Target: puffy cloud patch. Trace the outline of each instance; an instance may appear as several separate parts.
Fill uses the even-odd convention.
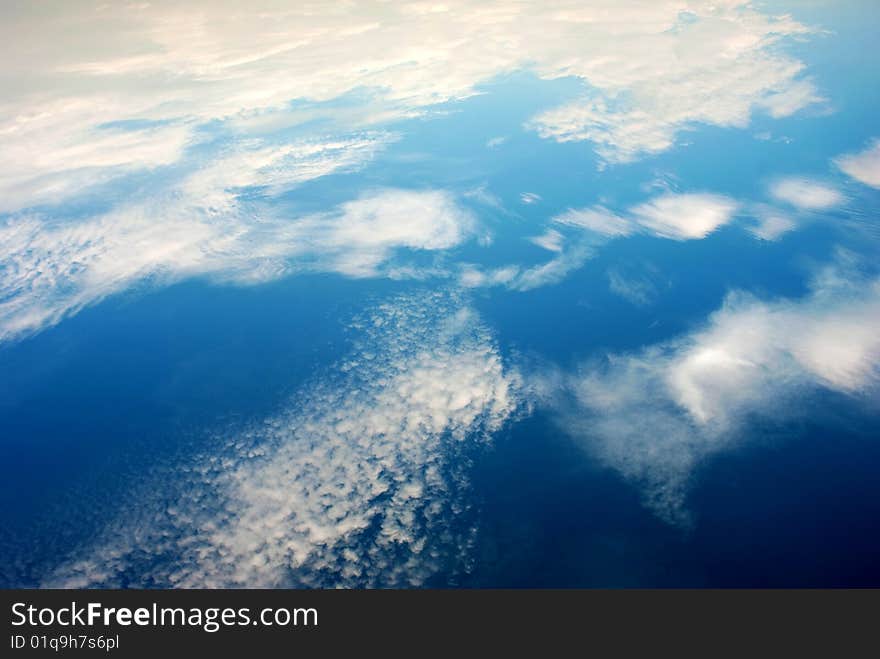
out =
[[[146,501],[137,501],[125,518],[109,525],[103,536],[46,576],[44,585],[69,587],[130,585],[191,587],[366,586],[420,586],[435,573],[465,569],[475,529],[466,507],[468,453],[498,430],[520,405],[520,376],[505,366],[489,332],[472,311],[453,296],[435,293],[395,299],[358,319],[352,326],[360,333],[357,349],[326,378],[293,397],[287,410],[219,443],[217,450],[161,475],[162,483]]]
[[[826,210],[840,205],[844,200],[842,193],[832,186],[823,182],[802,178],[793,177],[779,180],[772,184],[770,192],[775,199],[789,204],[801,210],[812,211]]]
[[[731,220],[738,205],[729,198],[718,195],[701,193],[691,194],[667,194],[640,205],[632,209],[634,221],[643,228],[658,236],[679,240],[699,239],[703,238]]]
[[[870,146],[863,151],[838,157],[835,162],[842,171],[852,178],[871,187],[880,188],[880,140],[874,140]]]

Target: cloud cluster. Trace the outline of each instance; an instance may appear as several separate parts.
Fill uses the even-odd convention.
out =
[[[290,220],[271,207],[271,198],[305,181],[365,167],[395,136],[369,127],[418,114],[443,101],[465,98],[502,73],[526,68],[546,80],[575,75],[590,92],[584,104],[603,131],[587,135],[610,161],[661,148],[640,134],[660,132],[668,145],[677,131],[695,121],[739,126],[755,106],[783,115],[812,100],[811,85],[799,75],[801,65],[779,53],[777,40],[808,33],[790,17],[771,18],[742,2],[630,2],[524,4],[505,1],[428,6],[359,2],[340,7],[283,7],[259,1],[245,11],[231,3],[54,4],[46,9],[19,3],[4,13],[5,41],[16,55],[0,64],[4,98],[0,109],[0,245],[6,258],[0,268],[0,340],[36,331],[85,306],[143,280],[159,282],[206,274],[235,281],[263,281],[297,268],[325,269],[356,276],[376,274],[395,248],[444,249],[460,243],[472,220],[440,193],[368,195],[334,210]],[[680,239],[703,236],[727,218],[723,199],[679,197],[659,200],[633,211],[636,224],[605,218],[624,233],[640,228]],[[563,250],[562,241],[548,232],[542,244],[559,253],[552,261],[511,275],[510,267],[489,273],[467,268],[462,282],[505,283],[523,290],[561,279],[589,255],[588,245]],[[541,134],[562,139],[583,138],[546,114],[534,122]],[[537,194],[523,193],[524,203],[539,201]]]
[[[521,403],[519,376],[504,365],[491,336],[473,312],[454,296],[431,292],[420,297],[401,297],[385,303],[353,323],[360,346],[325,379],[292,398],[288,409],[221,443],[216,451],[166,473],[151,499],[138,502],[91,547],[85,548],[46,577],[44,585],[71,587],[129,585],[158,585],[187,587],[370,586],[419,586],[439,570],[464,569],[474,529],[466,503],[468,453],[501,427]]]
[[[474,217],[443,191],[377,190],[345,203],[330,211],[289,219],[263,204],[244,201],[227,184],[238,180],[234,167],[231,172],[201,172],[183,182],[173,195],[118,207],[103,215],[79,222],[56,222],[32,216],[18,216],[0,224],[0,248],[5,256],[0,271],[0,341],[42,329],[75,312],[139,282],[168,283],[196,275],[243,283],[267,281],[297,270],[331,271],[353,276],[374,276],[396,249],[437,250],[457,245],[474,230]],[[203,178],[224,176],[224,186],[211,186],[216,192],[209,208],[204,208]]]
[[[685,501],[691,474],[701,461],[739,440],[752,418],[779,421],[797,413],[799,402],[823,388],[858,397],[876,397],[880,383],[880,335],[874,330],[880,323],[880,281],[860,279],[838,269],[829,269],[816,279],[812,294],[800,300],[763,301],[744,293],[732,293],[704,327],[672,341],[648,347],[637,353],[608,356],[604,363],[584,366],[579,372],[557,377],[550,388],[552,405],[556,405],[562,427],[602,461],[642,487],[646,504],[664,519],[678,524],[689,521]],[[560,404],[559,392],[570,394]]]

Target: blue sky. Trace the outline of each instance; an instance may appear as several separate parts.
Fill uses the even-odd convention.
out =
[[[701,513],[690,494],[704,468],[784,427],[796,456],[799,423],[845,405],[857,423],[876,423],[880,364],[880,280],[877,273],[880,148],[877,71],[866,52],[880,17],[870,3],[628,2],[353,3],[343,6],[262,3],[14,3],[5,10],[4,38],[14,54],[0,66],[0,363],[6,373],[2,414],[5,473],[30,495],[6,520],[7,583],[61,585],[414,585],[448,583],[476,570],[487,530],[469,475],[518,428],[539,418],[533,451],[553,436],[637,495],[646,516],[682,534],[699,527]],[[103,502],[71,517],[73,491]],[[81,523],[89,538],[56,530]],[[22,558],[42,543],[40,558]],[[67,538],[46,545],[48,532]]]

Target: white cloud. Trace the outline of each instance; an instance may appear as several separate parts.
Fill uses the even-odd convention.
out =
[[[504,206],[500,198],[489,189],[487,184],[483,184],[479,186],[463,193],[463,197],[470,199],[480,204],[506,213]]]
[[[530,205],[536,203],[541,200],[540,195],[530,192],[524,192],[520,194],[520,199],[523,204]]]
[[[667,193],[631,208],[626,217],[620,217],[602,207],[569,210],[553,219],[554,223],[585,229],[610,238],[626,236],[641,230],[646,230],[655,236],[679,240],[701,239],[731,220],[737,208],[737,203],[725,196],[705,193]]]
[[[880,140],[874,140],[870,146],[863,151],[853,154],[846,154],[835,159],[835,164],[847,175],[864,184],[876,188],[880,188]]]
[[[521,270],[514,279],[507,284],[510,289],[521,291],[526,291],[553,284],[559,283],[570,273],[581,268],[587,260],[591,258],[593,250],[586,242],[578,242],[561,252],[548,262]]]
[[[289,409],[229,438],[216,452],[198,457],[164,475],[152,497],[132,502],[124,518],[109,524],[104,534],[43,578],[44,585],[69,587],[135,585],[191,587],[368,586],[420,586],[437,571],[466,570],[470,544],[476,530],[466,502],[468,453],[498,430],[521,404],[519,375],[505,367],[491,336],[473,312],[453,297],[432,293],[388,301],[354,323],[362,345],[324,380],[291,399]]]
[[[561,282],[570,273],[580,268],[592,256],[593,250],[586,241],[579,241],[558,251],[556,256],[546,262],[528,267],[513,265],[487,269],[474,264],[463,264],[459,273],[458,284],[465,288],[472,288],[502,286],[518,291],[527,291]]]
[[[667,194],[635,207],[631,210],[635,221],[642,227],[659,236],[678,240],[701,239],[731,220],[737,207],[736,203],[730,199],[719,195],[700,193],[690,194]]]
[[[342,204],[332,211],[290,219],[273,214],[262,205],[244,202],[224,186],[241,179],[235,169],[223,175],[224,185],[212,185],[211,209],[204,209],[203,181],[198,177],[184,181],[176,195],[121,207],[101,216],[78,222],[58,222],[27,216],[13,218],[0,225],[0,247],[6,258],[0,274],[0,341],[41,329],[139,281],[162,284],[194,276],[208,276],[232,282],[253,283],[273,279],[296,270],[334,271],[351,276],[376,276],[397,249],[438,250],[453,246],[470,236],[475,227],[472,215],[458,206],[449,194],[439,191],[378,190]],[[188,196],[194,188],[199,194]]]
[[[553,252],[561,252],[563,248],[564,237],[556,230],[550,229],[543,234],[529,238],[529,241],[538,246],[546,250]]]
[[[570,209],[564,213],[553,218],[553,222],[564,225],[585,229],[598,234],[611,237],[626,236],[632,234],[635,228],[632,222],[616,215],[603,207],[593,207],[580,209]]]
[[[797,226],[796,222],[788,215],[770,207],[761,206],[756,209],[755,214],[756,214],[755,223],[748,229],[751,233],[762,240],[771,241],[777,240],[787,233],[795,229]]]
[[[679,1],[580,4],[454,3],[428,11],[423,6],[356,3],[337,9],[276,6],[258,1],[246,10],[224,3],[83,6],[59,2],[44,12],[22,4],[4,13],[9,48],[21,55],[0,65],[4,96],[0,116],[0,212],[12,213],[0,230],[9,263],[0,274],[0,338],[33,331],[146,277],[155,282],[205,274],[240,281],[263,281],[298,267],[318,267],[360,276],[377,273],[395,248],[442,249],[457,244],[467,232],[468,217],[434,196],[423,199],[438,212],[436,225],[411,196],[400,213],[389,203],[378,216],[369,204],[284,222],[275,212],[239,196],[240,189],[258,189],[264,198],[325,174],[354,171],[369,162],[393,136],[377,131],[351,133],[352,129],[417,115],[432,105],[477,94],[480,84],[524,67],[546,80],[575,75],[590,89],[591,99],[573,106],[589,113],[600,132],[590,137],[608,160],[622,160],[672,144],[675,132],[695,121],[724,125],[744,125],[753,107],[763,104],[779,115],[808,100],[810,84],[801,77],[801,64],[779,53],[779,40],[809,32],[789,17],[769,18],[742,1],[693,2],[685,13]],[[600,209],[570,211],[559,223],[591,222],[606,236],[647,229],[670,238],[700,238],[726,219],[722,198],[695,195],[660,199],[637,208],[623,221]],[[116,205],[87,220],[62,220],[58,209],[19,211],[38,205],[53,206],[120,175],[153,172],[137,182],[146,199],[121,195],[101,199]],[[587,248],[572,248],[547,263],[519,271],[511,285],[526,288],[557,280],[587,258]],[[581,138],[549,121],[538,120],[541,133],[561,139]],[[483,280],[497,283],[512,271],[504,268]],[[285,128],[305,136],[292,142]],[[296,255],[310,262],[290,265]],[[341,227],[339,213],[353,223]]]
[[[646,306],[652,303],[658,294],[658,281],[659,275],[653,267],[647,265],[641,267],[640,271],[624,270],[618,267],[608,270],[607,275],[611,292],[623,298],[636,306]]]
[[[586,234],[566,244],[563,235],[555,229],[549,229],[545,234],[530,238],[532,242],[558,255],[546,262],[529,267],[507,266],[487,271],[469,263],[460,273],[459,284],[469,288],[504,285],[512,290],[526,291],[560,282],[570,273],[580,268],[603,242],[639,232],[647,232],[658,237],[679,240],[701,239],[732,219],[737,208],[736,202],[724,196],[704,193],[674,194],[668,193],[631,208],[626,217],[621,217],[602,207],[570,209],[551,219],[554,224],[586,230]]]
[[[169,165],[179,160],[187,147],[195,139],[189,125],[178,123],[137,129],[103,128],[92,126],[70,127],[95,117],[96,108],[82,108],[74,100],[60,108],[44,108],[33,117],[16,117],[4,123],[0,113],[0,148],[4,153],[4,164],[0,166],[0,214],[42,204],[53,204],[81,192],[83,188],[105,183],[123,174]]]
[[[775,199],[782,201],[802,210],[813,211],[829,209],[839,205],[845,200],[841,192],[832,186],[822,182],[804,178],[792,177],[776,181],[771,185],[770,192]]]
[[[730,127],[746,127],[754,110],[765,110],[773,117],[784,117],[822,100],[811,81],[800,76],[803,65],[780,54],[773,46],[782,38],[806,34],[808,30],[788,17],[768,18],[744,2],[733,1],[721,3],[689,3],[686,10],[679,4],[658,2],[640,6],[641,16],[635,6],[618,6],[617,11],[592,6],[566,12],[570,21],[588,23],[582,34],[593,46],[570,58],[563,70],[566,75],[576,75],[591,85],[591,92],[580,99],[538,114],[531,123],[541,136],[564,141],[590,140],[605,161],[624,162],[671,148],[678,132],[699,123]]]
[[[176,3],[159,1],[142,5],[53,2],[47,10],[21,4],[4,11],[6,47],[19,55],[0,64],[4,100],[0,107],[0,196],[5,212],[59,201],[122,174],[178,163],[189,147],[221,123],[233,139],[248,139],[262,131],[294,126],[341,124],[346,130],[416,116],[435,104],[476,94],[480,84],[524,67],[546,80],[572,76],[582,80],[590,96],[538,115],[533,123],[542,136],[561,140],[590,139],[607,161],[625,160],[671,147],[677,132],[696,123],[745,127],[754,108],[765,108],[772,116],[785,116],[818,99],[799,62],[780,53],[780,41],[810,32],[789,17],[770,18],[743,0],[681,2],[601,1],[575,5],[563,1],[533,5],[503,1],[475,4],[460,0],[428,12],[424,6],[361,2],[339,7],[280,6],[259,0],[242,9],[233,3],[203,2]]]
[[[458,283],[465,288],[472,288],[489,287],[501,285],[508,285],[515,281],[520,272],[519,266],[512,265],[494,269],[483,269],[476,265],[472,264],[464,264],[459,274]]]
[[[702,460],[740,440],[751,419],[783,420],[799,411],[805,398],[822,387],[855,396],[876,396],[880,382],[880,335],[874,330],[880,323],[880,281],[865,281],[831,269],[818,278],[812,295],[800,300],[762,301],[742,293],[731,294],[721,309],[712,315],[704,328],[667,343],[653,346],[634,354],[609,356],[606,365],[590,365],[564,379],[574,405],[559,407],[562,426],[604,462],[643,488],[646,504],[662,517],[677,524],[688,521],[685,499],[690,476]]]
[[[356,171],[368,163],[395,138],[389,134],[377,131],[342,137],[325,137],[303,141],[275,144],[252,140],[237,143],[209,160],[186,178],[181,187],[192,203],[213,210],[225,208],[236,201],[234,193],[240,189],[258,187],[266,194],[276,195],[301,183],[336,173]]]

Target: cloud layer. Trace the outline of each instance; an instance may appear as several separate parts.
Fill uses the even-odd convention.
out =
[[[4,98],[0,112],[0,245],[6,258],[0,269],[0,341],[36,331],[106,296],[145,280],[161,282],[202,275],[242,282],[264,281],[296,269],[317,268],[359,277],[378,273],[396,247],[441,250],[457,245],[470,230],[471,219],[440,192],[361,194],[356,200],[308,217],[283,217],[272,201],[305,181],[364,168],[396,137],[379,126],[420,114],[441,103],[470,96],[499,75],[525,69],[544,79],[577,78],[585,97],[537,117],[532,124],[543,136],[559,140],[590,139],[607,161],[625,160],[671,146],[676,133],[695,122],[743,126],[756,108],[781,117],[817,99],[798,62],[781,54],[778,40],[810,32],[789,17],[769,17],[744,2],[625,2],[525,4],[504,1],[434,5],[361,2],[339,7],[286,7],[259,1],[245,11],[231,3],[138,3],[92,5],[58,2],[39,10],[21,3],[4,12],[5,40],[16,56],[0,64]],[[674,239],[702,237],[729,218],[728,202],[717,196],[665,197],[633,210],[629,223],[605,218],[625,234],[640,227]],[[548,232],[540,242],[560,255],[511,278],[509,268],[486,274],[472,268],[462,281],[512,282],[511,287],[527,289],[560,279],[588,257],[587,245],[563,251],[561,240]],[[538,202],[538,194],[522,193],[524,203]]]
[[[531,124],[544,138],[591,141],[607,161],[623,161],[671,147],[678,132],[698,123],[743,127],[755,110],[784,117],[820,99],[799,62],[780,53],[780,40],[805,36],[810,30],[788,17],[769,17],[742,0],[680,2],[676,0],[574,3],[563,0],[540,6],[509,2],[392,5],[366,1],[339,7],[284,7],[260,0],[244,9],[228,2],[160,2],[93,5],[58,1],[38,9],[23,3],[8,8],[4,15],[4,40],[15,55],[0,66],[5,101],[0,106],[0,148],[6,157],[0,169],[0,212],[59,202],[84,188],[136,170],[150,170],[172,164],[205,138],[204,128],[222,123],[236,140],[320,120],[351,129],[416,115],[436,104],[476,94],[480,85],[511,71],[526,69],[547,80],[573,76],[583,84],[583,97],[538,115]]]
[[[464,570],[475,530],[466,508],[468,453],[500,428],[521,403],[519,376],[504,365],[493,340],[474,312],[453,296],[435,293],[391,300],[354,322],[359,347],[323,380],[293,397],[287,410],[225,440],[215,452],[174,468],[149,500],[137,502],[124,518],[109,524],[104,536],[48,575],[43,585],[71,587],[132,585],[193,587],[364,586],[421,586],[434,572]]]

